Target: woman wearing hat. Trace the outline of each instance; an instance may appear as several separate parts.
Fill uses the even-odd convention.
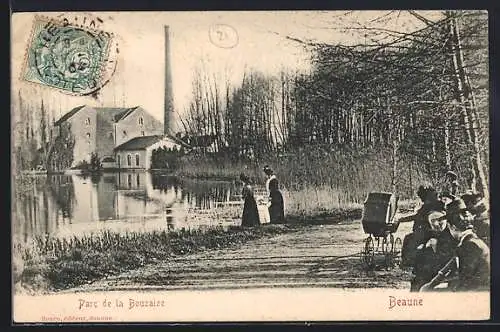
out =
[[[273,171],[270,167],[266,165],[263,170],[266,175],[267,179],[266,184],[266,189],[268,193],[269,197],[269,205],[268,205],[270,221],[273,224],[284,223],[284,204],[283,197],[279,189],[279,184],[277,179]]]
[[[243,183],[242,196],[244,200],[244,205],[242,217],[242,221],[241,226],[245,227],[258,226],[260,225],[259,216],[256,202],[254,197],[254,193],[252,188],[250,184],[250,178],[244,174],[240,174],[240,179]]]

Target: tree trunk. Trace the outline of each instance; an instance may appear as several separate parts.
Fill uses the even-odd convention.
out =
[[[446,169],[449,170],[451,169],[451,162],[450,145],[449,126],[449,122],[447,117],[445,113],[443,125],[444,127],[444,141],[445,159]]]
[[[392,143],[392,163],[391,182],[391,189],[393,193],[396,193],[396,188],[397,168],[397,152],[398,148],[396,140],[394,139]]]
[[[471,158],[473,174],[473,183],[472,190],[476,190],[483,195],[488,202],[489,198],[489,191],[483,164],[481,158],[480,149],[478,141],[479,131],[479,122],[477,118],[477,109],[467,73],[466,73],[460,41],[460,37],[456,17],[452,17],[449,24],[450,29],[452,54],[457,86],[459,101],[465,116],[466,122],[466,129],[469,134],[469,140],[472,150],[472,154]]]
[[[388,124],[389,128],[388,135],[388,139],[390,142],[392,150],[391,149],[392,155],[392,159],[391,182],[391,189],[393,193],[396,193],[397,166],[397,155],[398,145],[396,131],[396,127],[395,123],[396,121],[395,116],[393,113],[393,107],[391,107],[391,100],[389,96],[387,96],[386,100],[387,114],[389,118]]]

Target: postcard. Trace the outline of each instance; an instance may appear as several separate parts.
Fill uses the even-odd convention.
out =
[[[12,297],[13,323],[215,322],[328,321],[488,320],[490,316],[489,131],[488,19],[487,11],[457,10],[414,11],[410,10],[359,11],[49,12],[17,12],[12,15],[11,61],[12,205]]]

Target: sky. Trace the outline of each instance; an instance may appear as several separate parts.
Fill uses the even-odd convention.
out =
[[[289,40],[286,36],[307,40],[335,44],[361,44],[367,40],[357,28],[364,26],[375,26],[398,31],[412,31],[423,28],[424,24],[406,11],[282,11],[278,12],[107,12],[81,13],[16,13],[12,15],[11,41],[12,94],[16,97],[20,91],[23,99],[36,106],[43,102],[52,111],[56,119],[76,106],[83,105],[107,107],[142,107],[159,120],[163,121],[164,95],[164,26],[168,24],[170,31],[170,46],[174,107],[178,118],[189,105],[192,86],[192,74],[197,67],[222,81],[228,80],[234,84],[240,83],[244,70],[252,68],[270,75],[277,74],[280,70],[307,71],[309,67],[309,54],[300,43]],[[70,22],[98,17],[103,21],[96,28],[114,34],[119,48],[116,70],[109,83],[102,88],[97,99],[92,97],[71,96],[56,90],[20,80],[35,15],[68,19]],[[215,25],[231,26],[231,39],[237,41],[233,48],[224,48],[211,41],[210,33]],[[435,20],[441,17],[441,12],[418,12],[428,18]]]

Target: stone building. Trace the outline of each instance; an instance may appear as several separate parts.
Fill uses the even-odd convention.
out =
[[[97,153],[103,167],[112,168],[134,168],[149,169],[152,150],[162,147],[184,146],[190,148],[182,141],[174,137],[175,129],[173,96],[170,58],[169,27],[164,25],[165,41],[165,65],[164,118],[162,123],[149,114],[139,106],[131,108],[92,107],[84,105],[76,107],[60,118],[55,124],[55,135],[59,134],[62,126],[70,126],[71,132],[75,139],[72,168],[85,160],[89,163],[92,153]]]
[[[137,137],[159,135],[163,134],[163,124],[152,116],[139,106],[131,108],[114,108],[92,107],[84,105],[75,108],[60,118],[55,124],[57,135],[57,129],[64,125],[69,125],[75,138],[74,155],[72,167],[85,160],[90,161],[91,153],[95,152],[106,165],[111,165],[115,157],[114,152],[115,147]]]

